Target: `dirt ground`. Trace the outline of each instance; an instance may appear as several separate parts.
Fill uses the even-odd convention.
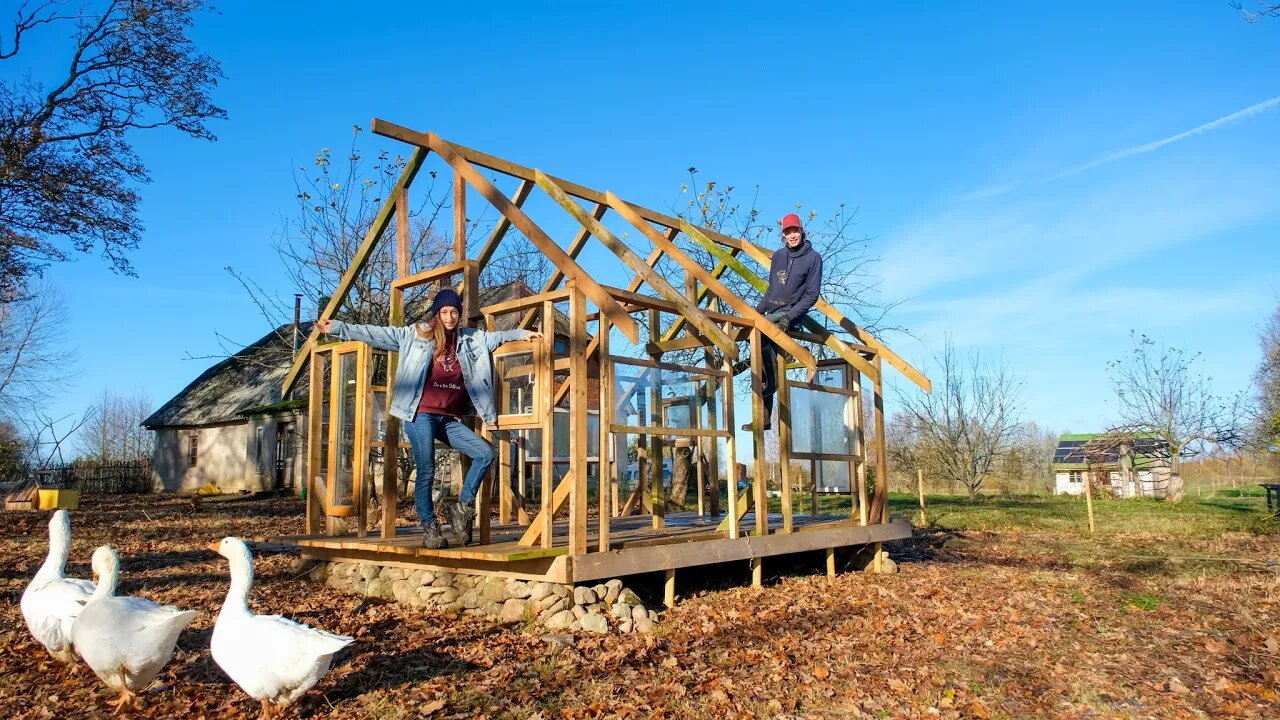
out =
[[[929,530],[891,550],[902,566],[898,575],[821,574],[819,559],[770,578],[764,590],[750,589],[746,564],[700,573],[700,586],[681,578],[679,606],[663,614],[658,634],[646,636],[551,635],[535,627],[439,613],[348,595],[293,577],[291,555],[259,556],[251,606],[358,638],[328,677],[285,717],[326,718],[651,718],[769,717],[784,718],[1215,718],[1280,717],[1280,564],[1280,545],[1275,534],[1231,533],[1207,539],[1149,533],[1094,542],[1064,532],[1005,530]],[[225,535],[258,536],[299,532],[303,506],[294,499],[237,499],[193,505],[182,497],[89,498],[72,516],[73,538],[69,575],[86,578],[93,547],[110,542],[122,554],[121,594],[140,595],[202,613],[180,639],[177,654],[132,716],[150,718],[253,718],[259,710],[212,662],[207,645],[228,581],[226,562],[204,547]],[[58,667],[29,636],[19,612],[19,596],[45,555],[47,513],[5,512],[0,517],[0,718],[107,718],[110,694],[84,665]],[[1159,560],[1144,559],[1142,547],[1165,546]],[[1178,543],[1177,558],[1169,559],[1168,543]]]

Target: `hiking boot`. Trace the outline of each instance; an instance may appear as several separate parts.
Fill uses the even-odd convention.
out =
[[[474,523],[476,515],[475,510],[467,504],[456,502],[449,509],[452,533],[456,544],[461,548],[471,543]]]
[[[442,535],[440,526],[437,521],[423,527],[423,534],[422,547],[429,549],[443,549],[448,547],[447,541]]]

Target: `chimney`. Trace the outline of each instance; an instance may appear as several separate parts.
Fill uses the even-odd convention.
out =
[[[293,348],[293,356],[295,359],[302,343],[300,331],[300,324],[302,301],[302,293],[295,293],[295,299],[292,348]]]

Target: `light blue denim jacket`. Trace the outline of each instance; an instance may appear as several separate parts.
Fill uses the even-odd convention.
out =
[[[392,394],[390,414],[407,422],[412,422],[419,404],[434,351],[434,341],[420,337],[413,326],[394,327],[351,324],[333,320],[330,333],[347,340],[364,342],[375,348],[399,353],[398,367]],[[497,418],[491,352],[504,342],[526,340],[531,333],[525,330],[489,332],[465,327],[458,330],[458,354],[464,384],[477,415],[487,423],[495,423]]]

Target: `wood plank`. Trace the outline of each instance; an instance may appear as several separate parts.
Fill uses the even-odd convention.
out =
[[[777,362],[776,367],[778,378],[775,400],[778,410],[778,460],[780,476],[781,510],[783,521],[782,533],[792,533],[794,528],[793,517],[791,446],[792,441],[790,395],[786,374],[785,362]]]
[[[475,265],[474,261],[463,260],[443,265],[408,276],[398,278],[392,281],[392,288],[404,290],[423,285],[436,280],[464,273],[468,267]]]
[[[466,220],[466,183],[459,171],[455,170],[453,185],[453,212],[454,228],[453,247],[454,261],[459,262],[466,260],[467,254],[466,247],[467,237]]]
[[[648,265],[598,221],[590,215],[547,176],[539,171],[535,171],[535,182],[603,244],[622,260],[636,275],[642,277],[660,296],[677,306],[690,323],[714,341],[726,355],[737,358],[737,347],[703,312],[654,269]]]
[[[699,566],[717,563],[751,560],[836,547],[856,546],[910,537],[911,531],[909,522],[900,521],[869,526],[837,525],[828,529],[747,538],[714,540],[648,547],[640,547],[609,553],[594,553],[572,559],[572,577],[577,582],[585,582],[598,579],[620,577],[646,572]]]
[[[487,266],[511,227],[511,220],[503,216],[497,224],[477,256],[476,261],[481,271]],[[513,204],[517,207],[522,207],[534,185],[531,180],[523,180],[517,188],[511,199]]]
[[[592,235],[588,228],[583,227],[570,244],[567,252],[570,257],[576,259]],[[544,286],[543,293],[556,289],[564,279],[564,273],[557,268]],[[593,208],[591,216],[598,221],[602,219],[608,210],[606,205],[598,203]]]
[[[610,548],[610,518],[617,510],[616,485],[609,480],[616,480],[616,475],[611,471],[610,454],[614,450],[610,428],[613,403],[613,387],[612,364],[609,360],[609,335],[610,331],[608,318],[602,315],[599,320],[596,336],[599,348],[599,406],[598,439],[600,461],[597,469],[598,495],[597,516],[598,520],[597,547],[598,552],[607,552]],[[608,491],[611,485],[616,489],[612,492]]]
[[[586,340],[586,296],[578,287],[576,281],[570,281],[569,323],[570,327],[570,381],[573,387],[570,395],[569,420],[569,473],[572,487],[569,500],[570,527],[569,532],[570,555],[581,555],[587,552],[588,513],[587,494],[588,418]]]
[[[655,426],[638,426],[609,423],[610,431],[616,434],[619,433],[658,437],[666,436],[675,437],[705,437],[724,438],[732,435],[732,431],[697,428],[673,428],[662,425],[660,421],[655,420]]]
[[[719,369],[678,364],[625,356],[614,355],[610,358],[618,364],[665,370],[676,372],[682,372],[692,375],[710,377],[724,377],[728,374],[723,370]]]
[[[792,340],[786,333],[770,322],[752,306],[745,302],[638,215],[634,207],[624,202],[610,191],[605,195],[610,206],[678,264],[697,281],[709,288],[713,294],[741,316],[752,323],[789,354],[810,369],[811,375],[816,366],[816,361],[812,354]],[[693,304],[696,300],[696,290],[688,300]],[[693,323],[700,330],[704,330],[697,323]],[[683,225],[682,230],[689,232]]]
[[[382,509],[380,536],[384,538],[394,538],[398,501],[399,454],[401,426],[401,420],[390,414],[392,395],[388,388],[393,387],[398,370],[398,352],[388,352],[387,357],[387,387],[383,389],[386,419],[386,426],[383,444]],[[396,205],[396,235],[395,244],[396,266],[396,279],[407,276],[410,270],[411,242],[408,189],[403,187],[397,192]],[[404,326],[404,291],[393,286],[391,291],[388,324],[393,327]]]
[[[569,277],[578,279],[581,288],[601,311],[609,315],[611,321],[633,342],[639,342],[638,324],[606,291],[518,207],[517,207],[472,165],[460,156],[448,142],[432,134],[412,133],[412,143],[430,147],[465,178],[467,182],[507,218],[557,267]]]
[[[660,530],[665,526],[666,499],[664,491],[664,443],[661,435],[651,435],[649,439],[649,470],[650,500],[653,529]],[[650,414],[650,424],[656,426],[662,425],[661,381],[659,376],[658,382],[649,383],[649,394],[648,407]],[[648,313],[648,333],[651,338],[660,331],[660,312],[651,308]],[[651,358],[655,362],[660,361],[660,356],[655,355]]]
[[[554,381],[550,360],[553,356],[554,332],[543,332],[543,362],[539,363],[541,374],[541,386],[535,389],[539,394],[540,407],[544,409],[543,424],[540,434],[541,446],[540,460],[541,480],[541,509],[539,515],[541,522],[536,517],[530,528],[537,527],[540,533],[539,540],[542,548],[551,548],[554,541],[554,516],[559,506],[554,500],[554,412],[548,404]],[[554,304],[544,301],[542,306],[543,328],[554,327]]]
[[[569,290],[555,290],[484,306],[481,311],[488,314],[498,315],[528,308],[538,309],[543,301],[562,302],[569,298]]]
[[[427,148],[419,147],[414,150],[401,174],[375,218],[353,258],[352,264],[344,272],[326,306],[320,313],[317,320],[331,319],[344,300],[393,216],[400,190],[408,187],[420,169],[429,152]],[[287,397],[292,390],[309,352],[317,343],[320,334],[313,326],[313,330],[303,344],[282,383],[281,397]]]

